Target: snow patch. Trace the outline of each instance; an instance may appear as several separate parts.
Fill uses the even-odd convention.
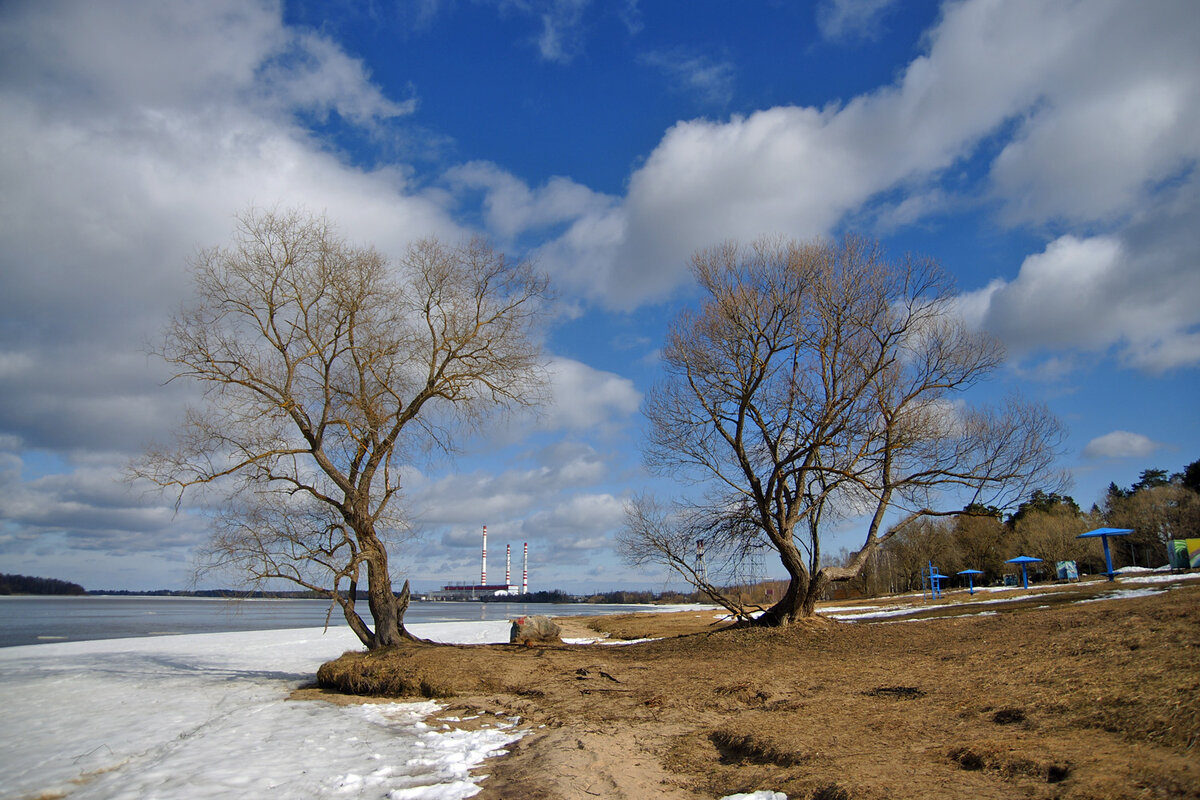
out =
[[[1132,577],[1125,577],[1124,574],[1127,570],[1122,568],[1121,574],[1118,578],[1118,583],[1145,584],[1151,584],[1166,583],[1178,581],[1200,579],[1200,572],[1192,572],[1176,574],[1159,574],[1143,575]]]
[[[1092,603],[1115,599],[1126,599],[1156,595],[1167,590],[1161,589],[1155,589],[1148,588],[1144,589],[1136,589],[1118,590],[1106,593],[1090,598],[1078,600],[1077,603]]]
[[[320,628],[44,644],[0,649],[0,690],[6,699],[0,745],[4,758],[4,797],[68,794],[72,800],[158,798],[298,797],[303,798],[421,798],[425,800],[461,800],[479,791],[473,769],[523,735],[509,719],[472,731],[435,729],[423,721],[443,708],[432,701],[339,707],[328,703],[286,700],[292,690],[310,680],[320,663],[361,647],[349,628]],[[446,642],[507,642],[508,625],[504,621],[410,626],[418,636]]]

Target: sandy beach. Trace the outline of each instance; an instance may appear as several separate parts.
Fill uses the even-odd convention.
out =
[[[831,612],[843,620],[821,619],[787,630],[725,630],[712,611],[565,620],[567,641],[600,640],[606,645],[415,647],[388,653],[349,656],[321,671],[324,680],[389,695],[404,682],[447,698],[452,713],[519,717],[527,735],[511,746],[511,754],[488,763],[478,799],[717,798],[743,793],[820,800],[879,798],[1127,798],[1200,796],[1200,770],[1194,757],[1200,734],[1200,682],[1194,664],[1200,648],[1200,579],[1146,575],[1129,581],[953,595],[936,602],[910,596],[849,604]]]

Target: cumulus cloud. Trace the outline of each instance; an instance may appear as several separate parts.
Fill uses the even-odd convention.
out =
[[[581,362],[557,356],[550,363],[553,397],[551,404],[540,421],[540,427],[547,430],[592,430],[621,424],[638,410],[641,400],[641,394],[630,379],[618,375],[593,368]]]
[[[183,554],[205,536],[205,520],[129,489],[122,478],[125,460],[154,440],[170,439],[193,389],[164,383],[166,370],[144,354],[189,290],[187,263],[198,247],[227,242],[235,214],[248,206],[300,205],[342,223],[345,236],[395,253],[414,237],[431,233],[457,239],[461,232],[437,199],[414,191],[403,168],[349,168],[303,128],[302,120],[334,114],[374,132],[413,111],[413,97],[389,98],[372,83],[365,67],[321,34],[285,27],[278,4],[270,2],[120,3],[107,4],[13,3],[0,10],[0,178],[6,189],[0,199],[0,319],[0,438],[18,460],[31,450],[59,453],[63,462],[46,475],[9,465],[0,488],[1,548],[33,567],[52,557],[88,551],[100,561],[142,552],[178,585]],[[123,584],[149,585],[126,575]]]
[[[275,3],[164,4],[11,4],[0,17],[0,134],[8,144],[0,154],[0,179],[6,187],[0,210],[6,246],[0,256],[0,313],[8,323],[0,333],[0,366],[7,378],[0,396],[0,419],[30,447],[74,446],[138,450],[147,434],[165,437],[178,414],[182,393],[158,390],[165,375],[140,352],[188,291],[186,263],[197,247],[225,242],[236,214],[249,203],[303,205],[347,222],[343,233],[393,252],[419,234],[457,235],[460,231],[437,202],[412,191],[401,169],[356,170],[343,164],[305,133],[292,115],[338,113],[352,122],[378,124],[408,111],[410,100],[392,101],[371,84],[363,65],[317,34],[286,29]]]
[[[484,219],[488,229],[509,240],[524,233],[575,220],[580,217],[602,213],[614,204],[615,199],[596,192],[565,177],[554,176],[540,187],[534,188],[492,163],[476,161],[452,167],[444,173],[444,180],[461,196],[465,191],[482,190]]]
[[[1085,447],[1083,453],[1084,457],[1091,459],[1112,458],[1127,458],[1136,457],[1143,458],[1151,455],[1164,445],[1143,435],[1127,431],[1113,431],[1090,441]]]
[[[1193,180],[1137,213],[1131,223],[1119,233],[1086,237],[1064,235],[1050,242],[1043,251],[1026,257],[1013,281],[995,280],[982,289],[960,298],[965,316],[979,326],[996,333],[1018,357],[1055,349],[1101,352],[1113,349],[1125,365],[1151,373],[1200,364],[1200,308],[1194,300],[1200,296],[1200,233],[1193,223],[1200,211],[1200,180]]]
[[[35,551],[50,553],[62,550],[101,552],[116,555],[147,553],[184,552],[202,540],[203,528],[196,520],[185,515],[177,518],[168,504],[149,505],[120,479],[124,463],[119,456],[93,456],[75,459],[67,465],[70,470],[25,478],[23,460],[14,453],[0,455],[0,518],[6,521],[0,531],[0,551],[9,553]]]
[[[1015,6],[974,2],[950,7],[940,26],[929,35],[929,52],[911,62],[895,84],[827,108],[777,107],[724,121],[692,120],[675,124],[629,181],[628,194],[619,210],[582,216],[557,243],[544,249],[549,261],[567,264],[589,261],[588,287],[614,307],[627,308],[667,294],[684,280],[688,253],[714,243],[714,237],[746,239],[777,231],[800,237],[829,233],[847,215],[879,193],[906,182],[931,177],[973,151],[983,137],[1039,100],[1049,66],[1079,44],[1070,10],[1057,5],[1025,11]]]
[[[533,515],[523,521],[521,528],[524,537],[551,538],[556,548],[570,550],[591,549],[608,546],[612,543],[605,534],[623,525],[625,501],[609,493],[580,493],[572,496],[564,502]]]
[[[779,233],[802,238],[831,234],[848,221],[890,229],[940,215],[953,205],[989,201],[1006,224],[1058,229],[1044,251],[1028,256],[1015,279],[1003,277],[962,300],[979,322],[1003,337],[1017,353],[1062,346],[1101,352],[1115,346],[1124,364],[1154,372],[1200,361],[1197,297],[1197,175],[1200,117],[1200,21],[1189,3],[1005,3],[971,0],[949,5],[926,39],[927,51],[908,64],[894,84],[826,107],[776,107],[724,120],[688,120],[674,124],[632,176],[622,201],[581,214],[538,254],[562,283],[613,308],[628,309],[668,296],[686,282],[688,255],[719,240]],[[873,3],[825,5],[828,19],[878,18]],[[949,173],[961,180],[969,160],[982,158],[984,179],[949,188],[939,185]]]

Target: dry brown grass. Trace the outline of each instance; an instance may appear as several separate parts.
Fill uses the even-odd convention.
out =
[[[1077,605],[993,607],[1001,615],[892,624],[814,622],[788,630],[721,629],[710,612],[593,618],[584,623],[618,638],[670,637],[629,646],[416,646],[375,654],[350,654],[321,668],[322,684],[345,691],[456,698],[455,704],[520,716],[532,730],[509,757],[490,763],[480,798],[711,797],[766,788],[817,800],[888,798],[1200,798],[1200,586],[1191,585],[1150,597]]]

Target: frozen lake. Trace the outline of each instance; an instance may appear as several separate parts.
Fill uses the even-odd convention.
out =
[[[0,800],[56,796],[76,800],[190,800],[194,798],[388,798],[392,800],[457,800],[473,795],[482,776],[470,773],[522,735],[515,720],[498,719],[477,730],[455,730],[452,719],[439,719],[443,707],[431,701],[341,707],[321,701],[288,701],[291,690],[311,681],[320,663],[361,647],[349,628],[343,625],[325,631],[318,627],[49,643],[0,649]],[[466,643],[507,642],[509,622],[505,619],[413,624],[414,634],[437,641]],[[439,603],[433,612],[447,614],[445,606],[463,605],[472,613],[502,616],[498,607]],[[615,610],[613,606],[572,606],[580,611]]]
[[[274,599],[230,600],[214,598],[127,596],[50,597],[0,596],[0,647],[45,643],[180,634],[323,627],[330,604],[323,600]],[[654,606],[628,605],[450,602],[412,602],[405,618],[408,625],[465,621],[497,621],[525,615],[544,614],[552,616],[591,615],[651,610]],[[330,618],[330,628],[347,628],[338,608]]]
[[[455,731],[435,721],[439,706],[430,702],[341,707],[322,702],[287,701],[290,691],[311,679],[320,663],[359,645],[349,628],[279,630],[90,641],[0,648],[0,776],[0,798],[50,797],[91,798],[225,798],[229,797],[451,799],[467,797],[476,790],[469,771],[520,735],[504,720],[478,731]],[[499,641],[508,638],[504,621],[418,625],[419,636],[461,641]]]

